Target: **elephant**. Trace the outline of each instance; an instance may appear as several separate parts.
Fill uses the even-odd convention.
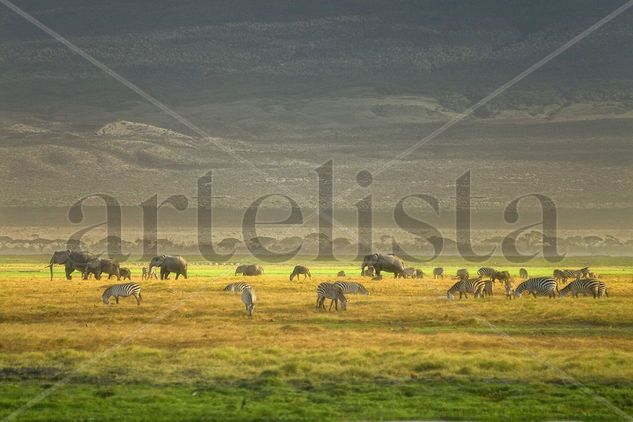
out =
[[[262,266],[254,264],[246,265],[248,264],[240,264],[242,265],[238,265],[235,271],[235,275],[242,274],[245,276],[255,276],[264,274],[264,270]]]
[[[108,279],[115,275],[119,281],[121,277],[120,272],[120,268],[119,264],[116,260],[112,259],[103,259],[97,258],[88,262],[85,267],[83,273],[83,278],[87,280],[90,274],[94,274],[96,280],[100,280],[102,273],[108,274]]]
[[[176,281],[180,275],[183,275],[186,280],[187,278],[187,262],[182,256],[173,256],[161,255],[153,258],[150,262],[148,270],[148,274],[152,274],[152,267],[160,267],[160,279],[165,280],[169,279],[169,274],[173,272],[176,273]]]
[[[50,263],[48,266],[50,269],[50,279],[53,280],[53,266],[56,264],[65,264],[65,273],[67,281],[72,279],[71,273],[76,270],[83,272],[87,263],[92,260],[98,257],[90,252],[65,250],[66,251],[55,251],[50,259]]]
[[[121,268],[120,269],[120,277],[124,280],[126,279],[131,281],[131,271],[129,268],[123,267]]]
[[[386,255],[375,253],[370,255],[366,255],[361,266],[361,276],[366,266],[374,266],[376,275],[380,276],[381,271],[394,273],[394,278],[398,277],[398,275],[404,271],[404,264],[401,259],[394,255]]]
[[[299,275],[303,274],[304,276],[304,281],[307,277],[311,279],[311,274],[309,268],[305,266],[299,265],[298,265],[294,267],[293,271],[290,275],[290,280],[291,282],[296,275],[298,281]]]

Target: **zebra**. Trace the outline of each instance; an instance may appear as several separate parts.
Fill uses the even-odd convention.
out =
[[[520,268],[519,272],[519,276],[523,279],[527,279],[529,278],[527,270],[524,268]]]
[[[123,280],[128,279],[126,280],[131,280],[131,272],[129,268],[123,267],[121,268],[120,269],[120,276]]]
[[[329,310],[331,311],[332,304],[334,304],[337,311],[338,309],[338,304],[340,300],[342,310],[346,310],[347,301],[345,297],[341,288],[331,283],[323,282],[318,285],[316,290],[317,296],[316,305],[317,309],[321,308],[325,311],[325,299],[331,299],[330,307]]]
[[[473,279],[463,279],[454,284],[447,292],[447,298],[452,301],[455,293],[459,292],[460,298],[461,299],[463,294],[464,298],[468,298],[467,293],[473,293],[476,298],[481,296],[484,283],[480,277]]]
[[[141,288],[139,284],[133,283],[127,283],[123,284],[118,284],[111,286],[106,289],[102,295],[102,300],[104,304],[109,304],[109,300],[111,296],[115,297],[116,304],[120,303],[119,302],[119,297],[125,297],[134,296],[139,306],[142,299],[141,292]]]
[[[456,274],[457,276],[460,280],[464,280],[469,278],[469,273],[466,269],[462,268],[462,269],[457,270]]]
[[[550,277],[539,277],[529,279],[519,284],[519,286],[515,289],[514,296],[518,299],[524,291],[527,291],[535,297],[538,295],[547,296],[550,298],[554,298],[558,292],[557,284],[554,278]]]
[[[441,267],[437,267],[433,269],[433,278],[435,279],[439,278],[443,279],[444,277],[444,269]]]
[[[481,277],[487,277],[492,280],[494,281],[495,277],[495,275],[497,272],[494,268],[488,267],[481,267],[478,271],[478,275]]]
[[[608,296],[606,285],[603,281],[592,279],[576,279],[560,290],[560,299],[571,293],[574,298],[577,298],[579,293],[587,294],[591,294],[595,299],[604,296]]]
[[[590,273],[588,267],[585,267],[578,270],[572,270],[566,269],[560,270],[558,269],[553,272],[554,277],[558,280],[565,282],[570,278],[578,279],[585,278],[589,278]]]
[[[304,276],[304,281],[307,277],[311,279],[311,274],[309,268],[305,266],[300,265],[296,265],[298,266],[295,266],[291,274],[290,275],[290,280],[291,282],[296,275],[297,279],[298,281],[299,279],[299,275],[303,274]]]
[[[344,293],[355,294],[367,295],[369,294],[365,287],[360,283],[352,282],[336,281],[333,286],[339,287]]]
[[[416,268],[415,271],[415,278],[420,279],[422,279],[424,277],[424,273],[423,273],[422,269]]]
[[[252,315],[257,298],[255,292],[254,288],[248,286],[244,288],[243,287],[241,295],[241,299],[244,304],[246,308],[247,313],[250,318]]]
[[[484,283],[482,290],[482,297],[491,296],[493,296],[493,281],[491,280],[485,280]]]
[[[252,287],[248,284],[244,282],[234,282],[236,283],[231,283],[226,286],[223,290],[226,292],[235,293],[240,293],[246,288],[250,288]]]

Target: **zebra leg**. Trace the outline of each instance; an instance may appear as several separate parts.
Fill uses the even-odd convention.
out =
[[[137,302],[137,306],[140,305],[140,300],[139,296],[135,294],[134,296]]]
[[[117,304],[119,304],[119,296],[115,296],[116,305]]]

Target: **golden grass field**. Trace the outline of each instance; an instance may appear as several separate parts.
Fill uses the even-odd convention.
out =
[[[151,419],[293,420],[468,419],[493,420],[522,419],[556,419],[617,420],[633,414],[633,281],[621,268],[600,267],[600,273],[609,286],[609,297],[597,300],[588,297],[556,299],[526,297],[507,301],[498,283],[493,298],[447,301],[446,292],[454,280],[395,280],[388,277],[379,282],[359,277],[357,264],[312,264],[313,280],[288,281],[291,265],[268,265],[265,276],[248,278],[232,276],[232,267],[191,265],[189,280],[142,281],[144,303],[138,307],[133,298],[122,298],[120,305],[104,305],[99,298],[104,288],[116,281],[80,281],[77,272],[71,282],[64,280],[62,267],[56,267],[53,282],[38,261],[5,262],[0,280],[0,418],[20,409],[17,419],[148,419],[151,415],[137,410],[153,411]],[[334,281],[337,270],[345,269],[348,281],[362,281],[370,292],[369,296],[350,295],[346,312],[315,310],[315,287],[320,281]],[[258,300],[253,318],[248,318],[238,295],[221,291],[227,283],[246,280],[256,289]],[[44,391],[44,397],[30,408],[19,408]],[[140,281],[140,266],[133,266],[133,280]],[[540,271],[550,275],[551,269],[541,267]]]

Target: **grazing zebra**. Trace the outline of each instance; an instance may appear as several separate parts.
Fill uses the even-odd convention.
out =
[[[416,268],[415,271],[415,278],[420,279],[422,279],[424,277],[424,273],[423,273],[422,269]]]
[[[226,286],[223,290],[226,292],[235,293],[241,293],[245,288],[249,288],[252,287],[248,284],[244,282],[234,282],[236,283],[231,283]]]
[[[441,267],[437,267],[433,269],[433,278],[435,279],[439,278],[443,279],[444,277],[444,269]]]
[[[121,268],[120,269],[120,277],[124,280],[126,279],[131,280],[131,271],[129,268],[123,267]]]
[[[339,287],[344,293],[355,294],[367,295],[369,294],[365,287],[360,283],[352,282],[336,281],[333,286]]]
[[[571,278],[578,279],[585,278],[589,278],[590,273],[588,267],[585,267],[578,270],[571,270],[567,269],[559,270],[554,270],[553,274],[556,279],[561,281],[565,283],[567,279]]]
[[[299,280],[299,275],[303,274],[304,276],[304,281],[307,277],[311,279],[311,274],[309,268],[305,266],[300,265],[296,265],[298,266],[295,266],[291,274],[290,275],[290,281],[292,281],[294,277],[297,277],[297,280]]]
[[[346,275],[344,271],[340,271],[337,273],[337,277],[346,277]]]
[[[562,289],[560,291],[560,297],[562,298],[571,293],[574,298],[577,298],[579,293],[588,294],[592,295],[594,299],[605,296],[608,296],[606,285],[603,281],[592,279],[578,279],[570,283]]]
[[[519,276],[523,279],[525,279],[529,278],[527,270],[524,268],[520,268],[519,272]]]
[[[459,292],[460,298],[461,299],[463,294],[464,298],[468,298],[467,293],[473,293],[476,298],[481,296],[484,283],[481,279],[481,277],[474,279],[463,279],[454,284],[447,292],[447,298],[452,301],[455,293]]]
[[[513,282],[511,279],[506,281],[505,282],[504,284],[506,299],[512,299],[513,295],[514,295]]]
[[[494,281],[495,277],[495,275],[497,272],[494,268],[486,267],[481,267],[478,271],[478,275],[481,277],[487,277],[492,280]]]
[[[469,272],[465,269],[462,268],[462,269],[457,270],[456,274],[457,276],[460,280],[464,280],[469,278]]]
[[[545,296],[552,298],[556,297],[558,291],[556,282],[553,278],[549,277],[538,277],[529,279],[519,284],[514,293],[515,297],[520,297],[523,292],[527,291],[535,297],[538,295]]]
[[[324,282],[318,285],[316,291],[317,295],[316,306],[319,310],[321,308],[325,311],[325,304],[324,306],[325,299],[331,299],[330,307],[329,310],[331,311],[332,304],[334,304],[337,311],[338,309],[338,304],[340,300],[342,310],[346,310],[347,301],[345,297],[341,288],[331,283]]]
[[[242,290],[241,299],[244,304],[246,308],[247,313],[250,318],[252,315],[257,298],[256,297],[255,291],[252,287],[248,286]]]
[[[134,296],[139,306],[142,299],[141,292],[141,288],[139,284],[133,283],[126,283],[124,284],[117,284],[107,288],[102,295],[102,299],[104,304],[109,304],[109,298],[114,295],[117,305],[119,302],[119,297],[125,297]]]

